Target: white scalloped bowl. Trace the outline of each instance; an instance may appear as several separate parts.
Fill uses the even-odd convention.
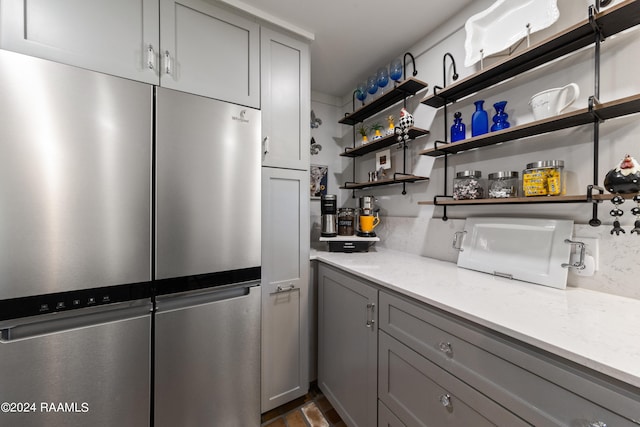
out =
[[[557,0],[498,0],[486,10],[470,17],[465,24],[466,35],[465,44],[465,66],[470,67],[481,59],[481,48],[485,58],[491,55],[505,50],[527,36],[527,24],[530,24],[530,34],[546,28],[556,22],[560,15],[557,5]]]

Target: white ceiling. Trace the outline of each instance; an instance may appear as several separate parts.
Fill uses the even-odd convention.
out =
[[[315,39],[311,43],[311,90],[331,95],[341,97],[351,92],[358,80],[407,51],[413,45],[471,2],[473,0],[404,0],[398,1],[363,0],[221,0],[227,3],[297,30]]]

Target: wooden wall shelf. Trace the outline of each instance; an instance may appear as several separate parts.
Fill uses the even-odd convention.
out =
[[[496,132],[492,132],[452,143],[442,143],[433,148],[423,150],[418,154],[437,157],[447,154],[452,154],[477,148],[493,145],[504,142],[587,124],[592,123],[599,117],[604,120],[640,112],[640,95],[634,95],[628,97],[597,105],[591,110],[587,108],[577,110],[546,119],[523,124]]]
[[[364,145],[359,146],[355,148],[346,148],[344,152],[340,154],[340,156],[349,157],[358,157],[367,154],[371,152],[380,150],[398,143],[397,139],[397,135],[394,134],[388,135],[378,139],[374,139],[370,142]],[[416,138],[429,134],[429,131],[420,128],[412,127],[409,131],[410,142],[411,141]]]
[[[427,87],[427,83],[421,81],[412,77],[405,80],[397,86],[378,98],[342,118],[339,123],[353,126],[397,103]]]
[[[507,58],[447,87],[438,93],[425,97],[421,102],[427,105],[438,108],[498,83],[584,47],[594,43],[594,30],[588,18],[572,27]],[[595,21],[602,31],[603,37],[608,37],[627,29],[640,24],[640,1],[634,0],[628,0],[603,11],[595,16]]]

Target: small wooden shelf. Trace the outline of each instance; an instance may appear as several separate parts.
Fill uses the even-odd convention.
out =
[[[420,176],[405,174],[396,174],[395,178],[388,179],[384,179],[376,181],[358,183],[348,182],[339,188],[343,189],[352,190],[373,187],[395,184],[406,183],[410,183],[420,181],[424,181],[429,180],[429,178]]]
[[[427,83],[421,81],[417,79],[410,77],[383,95],[342,118],[339,123],[353,126],[361,122],[375,114],[408,97],[414,95],[419,91],[427,87]]]
[[[500,143],[582,125],[594,122],[599,117],[604,120],[640,112],[640,94],[597,105],[591,110],[585,108],[542,120],[532,122],[495,132],[489,133],[448,144],[442,143],[433,148],[423,150],[418,154],[437,157]]]
[[[476,205],[519,204],[546,203],[590,203],[610,200],[615,196],[612,194],[593,194],[590,200],[587,194],[583,195],[547,196],[518,197],[514,198],[491,198],[463,200],[455,200],[449,197],[437,196],[435,200],[431,201],[419,201],[418,205],[452,206],[453,205]],[[630,200],[635,194],[624,194],[623,197]]]
[[[438,93],[425,97],[421,102],[427,105],[438,108],[498,83],[584,47],[594,43],[594,30],[588,18],[579,23],[557,34],[476,73],[447,87]],[[595,20],[605,38],[627,29],[640,24],[640,1],[634,0],[628,0],[603,11],[595,16]]]
[[[388,135],[381,138],[375,139],[368,143],[354,148],[346,148],[344,152],[340,154],[340,156],[349,157],[358,157],[390,146],[398,143],[397,139],[397,135],[394,134]],[[409,135],[410,141],[416,138],[429,134],[429,131],[420,128],[412,127],[409,131]]]

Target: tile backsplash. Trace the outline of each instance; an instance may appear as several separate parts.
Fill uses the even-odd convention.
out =
[[[618,236],[610,234],[610,225],[595,227],[576,223],[573,235],[581,237],[594,237],[598,239],[599,249],[599,268],[591,278],[569,274],[568,287],[578,287],[632,298],[640,300],[640,236],[627,232]],[[382,240],[375,245],[391,249],[452,262],[457,262],[457,252],[451,247],[454,233],[463,229],[465,220],[456,219],[446,220],[410,217],[384,217],[380,226],[375,229]]]

